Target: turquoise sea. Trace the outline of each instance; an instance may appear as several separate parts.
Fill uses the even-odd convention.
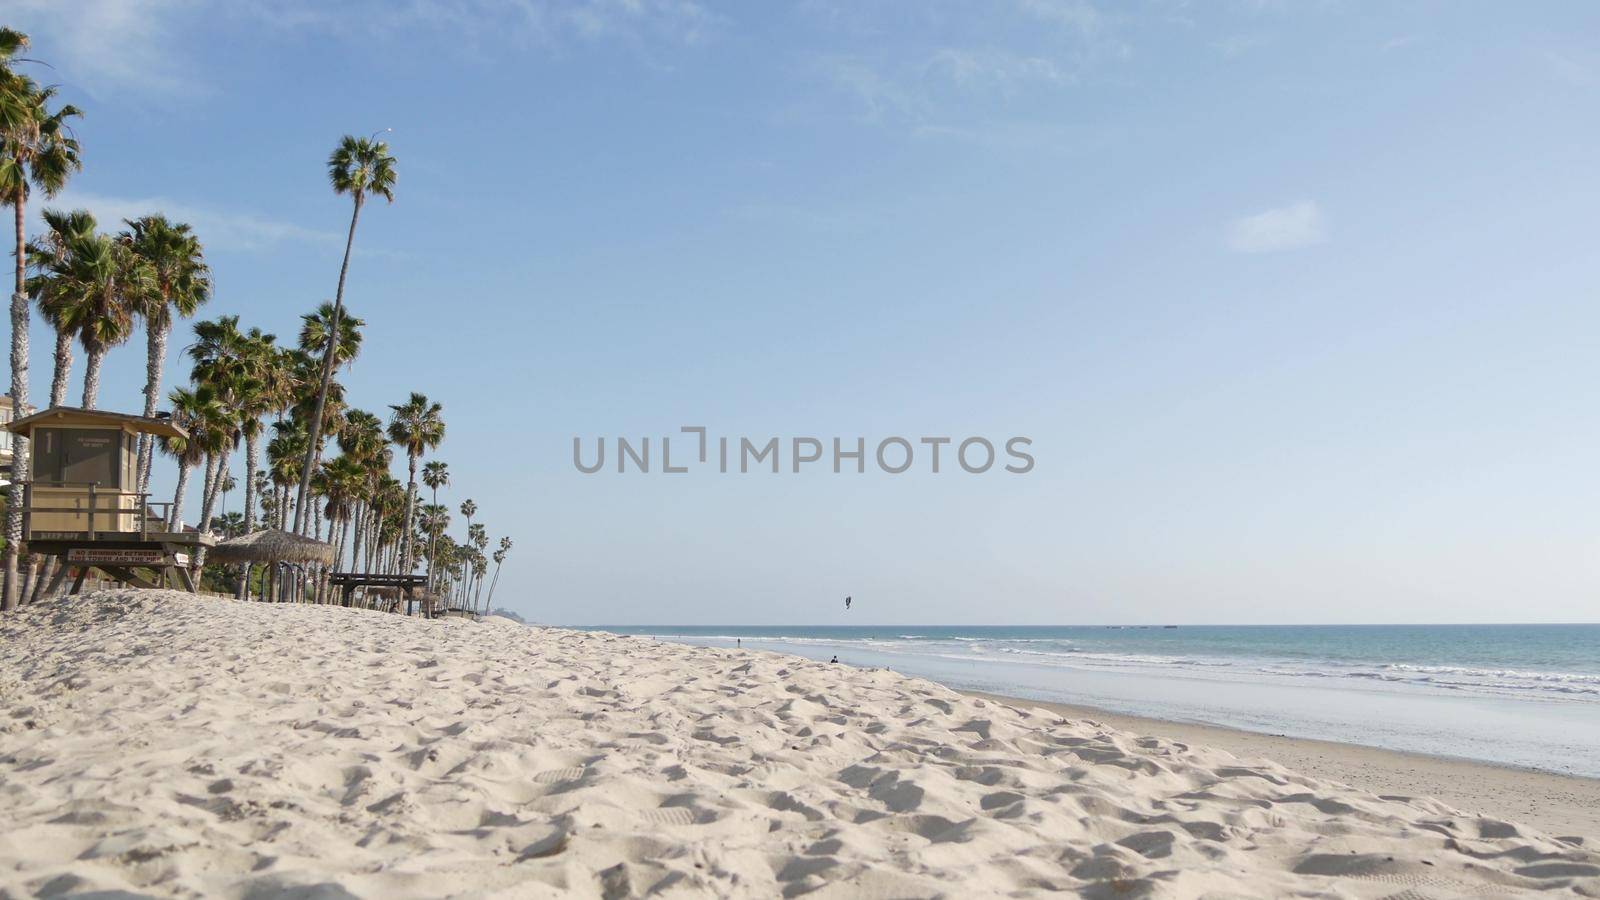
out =
[[[1119,712],[1405,750],[1600,777],[1600,625],[1463,625],[1088,627],[830,626],[590,626],[598,629],[702,645],[772,650],[851,665],[887,667],[963,689],[1100,707]]]

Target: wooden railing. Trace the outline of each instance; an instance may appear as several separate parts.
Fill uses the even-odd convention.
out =
[[[133,515],[138,517],[138,534],[140,540],[148,540],[151,507],[162,507],[161,521],[166,522],[172,502],[149,503],[149,492],[131,492],[119,490],[99,491],[99,482],[27,481],[22,483],[24,490],[22,508],[24,541],[32,535],[32,514],[39,513],[75,514],[87,517],[86,541],[97,541],[101,533],[122,536],[135,533],[118,528],[100,529],[96,528],[98,514],[103,513],[111,517],[114,523],[121,516]],[[34,489],[35,485],[50,488],[86,488],[88,507],[44,507],[34,505]],[[123,509],[119,507],[99,508],[99,496],[115,497],[114,502],[120,502],[120,498],[132,496],[136,501],[134,509]]]

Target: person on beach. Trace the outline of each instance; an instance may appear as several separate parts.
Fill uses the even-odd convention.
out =
[[[830,663],[838,663],[838,659],[837,655],[833,655],[832,659],[831,657]]]
[[[852,600],[852,596],[847,596],[845,599],[845,607],[847,611],[851,608]]]

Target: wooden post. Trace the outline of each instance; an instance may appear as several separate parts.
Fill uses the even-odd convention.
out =
[[[39,599],[46,600],[53,598],[60,588],[65,579],[69,568],[64,556],[55,558],[56,568],[43,594]]]
[[[87,522],[88,530],[88,540],[92,542],[96,540],[96,518],[97,498],[96,489],[97,483],[91,482],[89,486],[88,500],[89,504],[88,518]]]

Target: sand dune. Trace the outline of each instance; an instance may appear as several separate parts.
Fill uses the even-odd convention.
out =
[[[962,695],[926,681],[756,652],[706,649],[498,622],[427,621],[335,608],[242,604],[165,592],[94,594],[0,620],[0,888],[9,896],[62,896],[98,890],[193,896],[487,896],[988,897],[1071,891],[1087,897],[1276,897],[1423,898],[1516,896],[1531,892],[1600,898],[1600,851],[1509,822],[1466,816],[1430,799],[1375,796],[1262,762]]]

